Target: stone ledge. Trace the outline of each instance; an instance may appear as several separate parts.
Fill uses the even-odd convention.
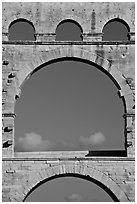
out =
[[[126,45],[131,44],[135,45],[135,41],[40,41],[42,42],[38,41],[2,41],[2,44],[17,45]]]
[[[119,158],[122,157],[127,157],[127,153],[126,150],[97,150],[95,151],[91,150],[81,151],[77,151],[73,150],[75,151],[52,151],[34,152],[15,152],[14,157],[17,158],[90,158],[94,157],[96,158],[101,157],[106,158],[111,157],[111,158],[115,157]]]
[[[124,161],[122,162],[126,161],[124,162],[129,161],[135,161],[135,157],[90,157],[86,158],[88,157],[84,158],[85,157],[79,158],[66,158],[68,157],[64,158],[38,158],[34,157],[30,158],[26,157],[23,158],[19,157],[13,157],[11,158],[3,158],[2,161],[52,161],[50,162],[55,161],[110,161],[108,162],[113,161]]]

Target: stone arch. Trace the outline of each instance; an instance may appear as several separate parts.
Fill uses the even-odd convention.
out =
[[[65,59],[69,59],[70,57],[73,61],[76,57],[79,60],[85,60],[85,62],[89,62],[94,64],[99,67],[101,67],[104,72],[108,75],[110,76],[110,77],[118,87],[119,89],[119,94],[125,101],[125,112],[131,111],[133,106],[134,106],[133,95],[132,91],[127,83],[125,83],[126,80],[123,74],[119,71],[117,67],[106,58],[102,57],[101,55],[95,54],[91,51],[84,50],[83,48],[78,48],[71,46],[67,45],[65,46],[61,46],[57,48],[49,50],[46,50],[42,52],[39,52],[39,54],[31,56],[28,61],[23,61],[16,64],[15,65],[15,69],[19,69],[19,70],[16,75],[13,79],[10,86],[8,87],[7,92],[7,97],[5,103],[9,101],[13,103],[12,104],[8,110],[3,110],[3,112],[9,113],[14,113],[14,107],[16,99],[20,96],[21,90],[22,85],[24,84],[25,80],[29,78],[33,72],[46,63],[51,63],[57,60]]]
[[[18,18],[20,19],[17,19],[11,22],[9,26],[8,32],[8,36],[9,40],[13,40],[9,38],[11,38],[10,35],[10,29],[12,29],[12,26],[16,26],[16,24],[21,23],[26,23],[24,25],[28,27],[29,29],[33,30],[33,33],[31,35],[31,39],[29,40],[35,40],[35,28],[32,22],[28,20],[23,18]],[[18,30],[17,28],[17,30],[15,29],[14,33],[16,31],[17,33]],[[29,36],[30,35],[26,36],[28,39]],[[13,32],[12,30],[11,32]],[[20,38],[19,40],[21,40]]]
[[[116,198],[118,201],[123,202],[127,202],[129,201],[125,193],[117,183],[110,177],[106,174],[97,169],[87,165],[79,164],[73,163],[75,164],[60,164],[48,167],[48,168],[36,172],[30,173],[28,179],[25,180],[21,185],[21,186],[15,193],[15,190],[13,194],[11,191],[11,200],[12,202],[16,201],[20,202],[24,201],[27,196],[32,189],[38,184],[42,181],[46,179],[52,179],[53,176],[68,174],[72,174],[76,175],[87,176],[92,179],[96,180],[101,187],[105,186],[104,187],[104,190],[108,189]]]
[[[103,20],[101,22],[101,26],[100,30],[101,32],[106,24],[114,19],[118,19],[122,21],[122,23],[123,21],[126,26],[127,24],[127,26],[130,30],[131,33],[131,28],[132,26],[130,21],[127,17],[127,16],[122,13],[118,12],[119,13],[115,13],[111,12],[113,13],[109,14],[109,16],[104,16],[104,18],[100,20]]]
[[[78,37],[79,38],[81,38],[81,42],[83,40],[82,36],[83,30],[80,24],[76,21],[72,19],[67,19],[63,20],[58,24],[55,32],[56,34],[56,39],[54,40],[58,41],[58,33],[61,32],[57,30],[62,26],[63,27],[66,23],[67,25],[67,23],[71,25],[71,24],[75,26],[75,28],[74,26],[74,30],[75,32],[74,33],[76,32],[75,29],[76,26],[77,31],[78,29],[80,33],[81,32],[80,36],[78,32],[77,36],[76,41]],[[68,39],[68,40],[72,38],[70,37],[74,38],[71,40],[75,41],[75,34],[74,36],[72,35],[73,36],[70,35]],[[61,38],[64,39],[62,38],[67,37],[63,35]],[[65,34],[66,35],[69,33]]]
[[[127,38],[129,41],[129,36],[130,28],[127,22],[120,18],[114,18],[106,22],[106,24],[104,26],[102,31],[104,35],[105,34],[104,29],[105,31],[106,27],[110,25],[111,27],[111,23],[117,22],[115,23],[121,24],[121,26],[125,27],[126,30],[127,28],[127,36],[124,37],[128,37]],[[104,36],[103,37],[104,39]]]
[[[18,11],[14,13],[10,12],[12,13],[9,13],[9,16],[4,19],[5,22],[4,23],[5,25],[4,30],[7,34],[8,32],[8,30],[11,23],[19,19],[24,19],[34,24],[32,25],[36,24],[35,23],[31,15],[27,15],[21,10],[23,9],[21,9],[16,5],[18,9]]]
[[[51,63],[65,59],[69,59],[74,60],[74,59],[81,60],[88,63],[93,63],[93,65],[95,65],[108,75],[118,87],[120,97],[122,97],[125,110],[125,114],[129,112],[127,111],[132,111],[132,108],[134,104],[132,91],[126,82],[125,83],[126,80],[123,74],[119,71],[117,67],[106,58],[99,55],[100,54],[95,54],[91,51],[83,50],[85,49],[74,47],[76,46],[64,45],[66,46],[61,46],[57,48],[48,50],[45,49],[44,51],[40,52],[36,55],[34,54],[30,57],[28,61],[21,61],[19,70],[16,75],[13,79],[12,82],[7,91],[7,95],[5,103],[5,105],[8,109],[6,107],[3,112],[4,113],[12,113],[14,114],[15,103],[17,98],[20,97],[21,89],[21,88],[27,79],[38,69],[42,68],[45,63]],[[123,130],[123,134],[125,134],[125,148],[127,152],[127,131],[128,127],[132,128],[131,119],[125,118],[125,129]],[[9,105],[6,106],[9,102],[11,103],[10,107],[7,106]]]
[[[119,93],[121,97],[126,97],[124,96],[128,95],[127,99],[131,101],[125,100],[126,106],[126,111],[128,110],[128,106],[132,106],[131,105],[132,92],[128,84],[125,84],[125,79],[121,72],[119,71],[117,67],[112,64],[108,59],[101,56],[90,51],[85,50],[81,48],[77,48],[72,46],[69,46],[65,45],[67,46],[62,46],[54,49],[48,50],[41,52],[35,56],[35,55],[32,56],[28,62],[22,62],[22,64],[20,64],[21,68],[17,73],[8,92],[14,92],[13,99],[16,95],[18,96],[21,88],[26,79],[28,79],[35,70],[39,67],[46,63],[53,62],[56,60],[66,59],[71,58],[72,60],[76,58],[80,60],[86,60],[84,61],[93,63],[99,67],[101,67],[104,72],[109,75],[114,82],[119,86]],[[14,106],[13,109],[13,113],[14,111]],[[130,100],[129,98],[131,95]]]

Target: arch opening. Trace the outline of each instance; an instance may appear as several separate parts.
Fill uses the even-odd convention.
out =
[[[130,40],[130,36],[129,35],[130,29],[128,25],[124,20],[117,18],[111,20],[106,23],[103,29],[103,41],[125,41]]]
[[[115,194],[108,188],[102,183],[91,177],[78,174],[68,173],[69,174],[64,174],[56,175],[41,181],[32,188],[25,197],[23,201],[24,202],[35,202],[33,201],[42,202],[119,202],[119,201]],[[51,188],[52,190],[52,196],[51,193]],[[44,191],[44,195],[43,193],[42,191]],[[42,201],[39,200],[41,199]]]
[[[62,107],[66,107],[65,106],[64,104],[68,102],[66,101],[69,100],[69,104],[70,102],[73,107],[73,102],[76,106],[80,106],[76,104],[79,104],[82,99],[84,102],[84,99],[80,98],[81,92],[80,90],[85,89],[84,90],[85,90],[83,93],[87,91],[86,88],[90,89],[91,86],[94,86],[95,88],[95,84],[90,85],[90,87],[89,88],[90,80],[89,75],[94,82],[95,83],[93,75],[90,72],[91,67],[89,66],[93,65],[91,66],[95,65],[94,63],[90,63],[86,60],[82,60],[75,58],[67,58],[67,61],[66,58],[60,58],[62,59],[58,59],[50,61],[48,63],[44,63],[46,64],[40,66],[31,73],[32,78],[34,76],[35,78],[35,73],[39,70],[45,66],[51,66],[52,64],[52,67],[47,67],[47,70],[51,70],[52,71],[45,72],[46,74],[43,72],[42,76],[47,75],[48,78],[45,77],[43,81],[43,84],[45,83],[44,81],[48,81],[49,75],[51,79],[52,77],[53,79],[54,80],[45,86],[48,87],[53,87],[52,91],[53,91],[54,94],[54,89],[56,89],[56,87],[59,87],[59,89],[62,89],[64,85],[62,84],[58,84],[58,82],[62,80],[63,81],[68,80],[69,83],[69,79],[71,83],[70,85],[68,82],[67,86],[69,87],[72,83],[74,85],[75,84],[74,82],[76,81],[78,90],[74,93],[71,91],[74,87],[72,86],[70,91],[69,89],[68,93],[69,91],[71,97],[72,94],[74,100],[71,101],[69,96],[67,96],[65,92],[57,92],[60,94],[55,93],[55,95],[59,95],[60,96],[65,95],[65,97],[68,99],[62,99],[66,102],[64,103],[61,102],[63,101],[57,101],[57,99],[53,98],[53,100],[49,101],[48,100],[48,98],[45,102],[46,105],[47,101],[46,103],[47,100],[50,105],[51,103],[52,105],[53,101],[56,101],[53,108],[54,111],[53,112],[51,107],[50,112],[49,114],[47,109],[47,111],[45,115],[49,115],[50,120],[54,121],[53,120],[54,117],[54,119],[56,118],[56,123],[57,125],[59,121],[59,117],[61,117],[63,118],[63,121],[59,124],[65,124],[64,125],[64,127],[62,128],[61,125],[59,126],[57,126],[54,124],[56,126],[56,130],[55,133],[53,130],[52,134],[54,132],[54,136],[57,135],[55,136],[62,134],[62,139],[64,134],[67,132],[66,136],[67,135],[68,135],[67,137],[69,138],[71,134],[71,139],[72,141],[76,134],[75,134],[71,132],[70,134],[70,129],[71,129],[75,128],[73,125],[74,124],[76,124],[77,127],[82,127],[81,132],[85,129],[81,126],[84,124],[83,121],[83,119],[81,119],[82,121],[83,122],[77,123],[77,118],[74,122],[73,119],[72,118],[75,118],[75,114],[74,115],[73,116],[73,111],[74,113],[78,112],[77,113],[78,116],[80,112],[83,114],[88,114],[89,110],[88,112],[85,108],[85,110],[83,109],[86,107],[82,108],[82,104],[80,107],[76,112],[75,107],[72,112],[71,107],[69,108],[65,108],[67,109],[71,112],[69,113],[65,112],[65,109],[61,110],[60,103]],[[125,140],[123,133],[124,135],[123,130],[125,128],[121,128],[121,133],[122,139],[120,143],[121,143],[121,147],[119,146],[116,147],[115,145],[114,149],[109,143],[110,146],[100,146],[96,145],[95,144],[96,148],[92,147],[87,147],[86,145],[88,140],[86,140],[85,141],[85,137],[83,135],[88,135],[86,136],[86,139],[89,137],[90,140],[90,132],[91,130],[93,134],[96,133],[100,133],[96,136],[99,137],[101,139],[102,137],[102,144],[104,140],[105,142],[104,134],[106,138],[106,134],[109,134],[108,135],[108,139],[112,132],[110,129],[110,134],[107,133],[103,133],[103,137],[100,129],[97,129],[99,130],[90,127],[90,123],[91,124],[95,123],[91,120],[88,125],[86,123],[85,126],[88,130],[88,132],[86,132],[86,134],[83,132],[82,135],[81,135],[78,129],[77,135],[77,139],[80,139],[80,144],[78,141],[77,144],[73,147],[73,149],[71,145],[69,146],[63,146],[63,150],[60,144],[58,148],[44,149],[41,147],[42,149],[39,151],[47,151],[51,150],[54,151],[58,150],[63,151],[73,151],[89,150],[104,150],[113,149],[117,150],[121,149],[124,153],[124,157],[125,155],[125,151],[124,142],[125,144],[124,138]],[[55,71],[56,69],[55,70],[54,64],[58,70],[61,65],[60,63],[63,62],[71,62],[72,64],[72,61],[79,64],[77,64],[78,67],[76,69],[76,64],[72,66],[72,65],[73,64],[69,65],[71,72],[69,72],[65,67],[69,66],[67,64],[62,68],[61,68],[59,73]],[[109,73],[99,66],[95,67],[91,69],[94,69],[93,74],[96,70],[99,75],[99,73],[104,74],[101,76],[106,77],[106,74],[111,78],[109,80],[113,78],[112,77]],[[37,136],[39,137],[38,142],[42,142],[41,138],[41,134],[43,135],[45,133],[41,133],[41,130],[41,129],[46,126],[41,126],[40,133],[36,131],[37,135],[36,134],[30,134],[25,137],[26,139],[23,140],[24,141],[23,143],[24,145],[27,140],[28,142],[28,138],[30,135],[30,139],[33,135],[34,136],[37,138]],[[64,120],[65,115],[66,115],[71,118],[68,122],[69,126],[72,122],[73,121],[72,127],[71,128],[69,127],[65,133],[65,126],[67,128],[65,123],[63,122]],[[20,119],[18,118],[17,117],[17,121],[15,118],[15,134],[16,132],[16,127],[17,127],[21,127],[24,122],[21,122],[21,116]],[[50,114],[53,113],[55,111],[57,113],[55,109],[56,105],[61,112],[62,112],[61,116],[58,114],[60,113],[54,115]],[[98,122],[97,118],[101,117],[102,116],[97,116],[97,112],[102,113],[97,110],[93,113],[95,114],[92,113],[93,109],[91,112],[91,116],[94,115],[94,119],[96,114],[96,119]],[[85,65],[88,64],[87,70],[87,74],[86,72],[86,68],[85,71],[84,71],[80,64],[81,62],[85,62],[81,64]],[[86,83],[88,83],[88,86],[85,88],[81,87],[80,87],[81,85],[83,82]],[[18,151],[19,151],[18,147],[20,146],[18,144],[21,144],[22,142],[17,143],[15,150]],[[117,82],[113,79],[113,81],[117,87],[117,88],[121,89],[120,88]],[[87,76],[87,82],[84,78],[85,82],[83,81],[82,76],[84,74],[86,78]],[[66,71],[65,77],[67,78],[60,78],[63,72],[64,74]],[[28,128],[28,133],[34,133],[33,130],[34,132],[33,127],[30,131]],[[26,102],[22,102],[25,104],[31,104],[31,102],[28,102],[28,97]],[[49,133],[50,130],[48,128],[49,126],[50,128],[51,124],[49,124],[46,131]],[[38,122],[40,119],[39,117],[39,120],[35,123],[35,127],[38,127]],[[83,118],[88,117],[90,118],[90,114],[89,116],[85,115],[83,115]],[[75,79],[74,77],[72,78],[69,76],[73,75],[73,71],[74,73]],[[43,96],[39,97],[37,97],[39,101],[40,98],[43,99]],[[113,114],[109,116],[107,118],[114,117]],[[17,134],[18,135],[20,135],[20,131],[19,133],[20,128],[19,128]],[[91,105],[93,101],[92,97],[89,103],[91,102]],[[79,146],[82,143],[84,146],[84,150],[83,147]],[[55,86],[51,83],[54,81],[56,85]],[[46,121],[47,125],[49,123],[48,118]],[[59,131],[64,128],[64,130],[62,133]],[[108,91],[104,90],[104,94],[108,94],[106,92]],[[106,102],[105,101],[103,102],[104,101],[101,102],[105,104],[106,103],[107,103],[107,99]],[[110,104],[108,105],[112,107],[111,109],[113,109],[112,104]],[[90,90],[87,95],[91,95]],[[79,101],[76,102],[77,96],[79,100]],[[119,98],[116,91],[116,94],[119,101]],[[99,110],[101,111],[99,106],[101,106],[98,104],[98,106]],[[98,99],[97,104],[98,102],[99,103],[99,100],[101,101],[101,100],[102,99]],[[59,115],[58,120],[56,117],[58,117],[55,115]],[[47,97],[47,98],[51,97],[51,94]],[[113,131],[115,132],[114,135],[113,140],[115,137],[115,133],[117,132]],[[79,74],[82,77],[78,78]],[[79,68],[80,72],[78,74],[78,70]],[[37,83],[39,81],[38,77],[37,79]],[[33,89],[35,90],[38,88],[36,87]],[[33,151],[37,151],[39,149],[36,149]],[[97,75],[95,75],[95,76],[97,80]],[[41,90],[43,89],[39,89],[39,93]],[[34,102],[37,99],[33,99]],[[27,109],[27,112],[29,112],[29,109]],[[20,124],[16,124],[19,122],[20,120]],[[105,74],[103,73],[102,72],[102,71],[105,72]],[[79,79],[81,83],[78,82]],[[85,99],[88,99],[89,98],[86,96],[84,96],[88,98]],[[103,121],[103,116],[101,120]],[[94,93],[95,95],[96,97],[96,93]],[[44,111],[44,107],[43,105],[43,109]],[[18,116],[19,117],[19,115],[17,111]],[[71,113],[72,115],[73,117],[71,117]],[[121,115],[122,120],[123,120],[122,116]],[[101,121],[99,120],[100,122],[98,123],[101,123]],[[109,125],[106,123],[107,126],[106,127]],[[122,126],[124,127],[124,123]],[[24,131],[24,135],[26,134]],[[108,112],[107,108],[106,111]],[[31,112],[33,113],[32,109]],[[72,142],[71,141],[69,141],[70,143]],[[53,75],[50,74],[53,73]],[[37,109],[38,108],[34,109],[37,110]],[[26,112],[22,113],[24,114]],[[44,118],[44,116],[41,117]],[[31,121],[31,119],[28,120]],[[25,126],[24,129],[26,129]],[[50,138],[49,136],[48,140]],[[24,151],[29,151],[27,150],[26,150]],[[44,89],[43,92],[44,94]],[[102,93],[98,94],[99,95]],[[110,100],[111,96],[109,99]],[[115,130],[117,129],[116,127]],[[49,142],[49,140],[47,141],[48,142]],[[54,70],[55,72],[54,74]],[[101,78],[103,79],[105,78]],[[79,90],[79,86],[80,88]],[[115,86],[114,88],[116,88]],[[66,90],[68,90],[67,88]],[[24,108],[22,109],[24,110]],[[85,111],[85,113],[83,112]],[[20,115],[22,115],[21,113]],[[37,113],[36,115],[38,115]],[[120,114],[122,115],[124,114]],[[118,135],[117,133],[116,135]],[[21,141],[21,140],[23,139],[19,140]],[[120,156],[122,156],[121,154]],[[46,68],[45,69],[46,71]],[[99,69],[96,69],[97,68]],[[103,84],[102,85],[103,87]],[[31,95],[31,92],[30,93]],[[89,104],[88,105],[89,107]],[[123,105],[122,106],[123,108]],[[33,126],[34,128],[34,125]],[[112,128],[112,125],[111,126]],[[52,127],[53,129],[53,126]],[[51,136],[52,138],[52,135]],[[15,138],[16,140],[16,137]]]
[[[8,39],[12,41],[25,41],[23,40],[30,41],[35,41],[35,29],[32,22],[29,21],[25,19],[20,19],[22,18],[18,19],[12,22],[9,27],[9,34]]]
[[[58,25],[56,29],[56,39],[54,40],[59,41],[82,41],[83,39],[82,35],[83,31],[81,26],[75,21],[71,19],[66,19],[62,21],[58,24]]]

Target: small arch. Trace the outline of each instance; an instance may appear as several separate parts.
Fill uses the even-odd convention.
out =
[[[62,21],[58,24],[58,25],[56,29],[56,39],[54,40],[59,41],[82,41],[83,39],[82,35],[83,31],[83,30],[79,23],[71,19],[66,19]]]
[[[128,25],[124,20],[117,18],[113,19],[111,19],[111,20],[107,22],[103,28],[103,41],[125,41],[130,40],[129,34],[130,30],[130,29]]]
[[[21,19],[16,19],[15,21],[11,22],[11,23],[9,27],[9,32],[8,32],[9,34],[8,39],[11,40],[16,41],[20,40],[35,41],[35,29],[32,22],[29,21],[25,19],[19,18]]]

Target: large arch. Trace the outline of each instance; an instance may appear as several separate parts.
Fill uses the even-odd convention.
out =
[[[122,97],[125,110],[125,114],[132,113],[132,110],[134,106],[133,93],[129,86],[126,82],[126,78],[120,71],[117,66],[107,59],[106,55],[102,55],[96,52],[96,53],[91,50],[86,50],[82,47],[80,46],[70,45],[66,45],[64,46],[60,45],[59,47],[51,49],[46,48],[41,51],[37,52],[37,55],[35,55],[35,52],[31,54],[31,58],[30,56],[27,61],[22,61],[16,64],[15,65],[15,69],[19,69],[18,70],[17,74],[12,77],[12,80],[10,86],[8,87],[6,100],[5,103],[5,107],[9,107],[7,109],[3,110],[3,113],[6,113],[15,114],[14,110],[15,108],[15,103],[17,98],[20,97],[21,89],[21,88],[27,79],[36,71],[41,68],[46,64],[55,62],[59,60],[63,60],[69,59],[74,60],[76,59],[80,61],[81,60],[85,62],[90,63],[100,69],[110,77],[117,86],[119,90],[119,94],[121,98]],[[127,134],[128,128],[132,127],[132,120],[131,116],[130,118],[125,117],[125,130],[124,128],[123,132],[125,135],[125,148],[127,151]],[[9,105],[10,102],[10,107]],[[14,137],[13,140],[14,142]]]
[[[28,179],[25,179],[23,183],[22,183],[20,187],[15,193],[15,190],[13,194],[11,190],[11,201],[14,202],[16,201],[21,202],[25,200],[25,199],[34,188],[42,181],[46,179],[49,180],[49,179],[53,179],[53,177],[58,175],[59,176],[66,174],[72,174],[81,176],[85,176],[85,180],[87,176],[92,179],[96,180],[98,184],[102,189],[103,187],[105,191],[110,194],[110,196],[115,200],[113,201],[127,202],[129,201],[125,193],[117,183],[111,178],[106,174],[101,172],[101,171],[94,168],[90,166],[81,164],[71,163],[73,164],[60,164],[48,167],[48,168],[36,172],[30,173]]]
[[[14,114],[15,103],[17,98],[19,97],[21,92],[21,88],[25,82],[34,72],[43,67],[43,65],[44,65],[58,61],[67,59],[76,60],[74,59],[85,61],[83,62],[91,63],[108,75],[118,87],[120,97],[122,97],[125,110],[125,114],[132,111],[132,107],[134,106],[133,95],[132,91],[129,86],[126,82],[126,78],[114,64],[104,56],[102,56],[89,50],[88,51],[80,47],[80,46],[67,45],[65,46],[60,46],[56,48],[47,50],[47,49],[44,50],[37,53],[37,55],[33,54],[31,56],[28,61],[22,61],[19,65],[19,70],[13,79],[7,91],[7,95],[6,102],[7,104],[10,100],[11,105],[6,113],[8,112]],[[126,129],[130,125],[127,125],[127,123],[131,123],[131,120],[127,122],[128,118],[125,118],[125,130],[122,131],[125,133],[125,148],[127,148],[127,137],[126,133],[127,133]]]
[[[24,131],[28,133],[30,128],[35,132],[40,131],[38,130],[40,118],[45,117],[40,123],[40,130],[46,129],[48,130],[50,126],[50,121],[49,117],[53,114],[52,118],[57,117],[61,119],[61,112],[54,115],[57,110],[58,103],[61,104],[63,100],[62,108],[68,103],[64,101],[65,97],[69,96],[69,103],[63,111],[63,119],[60,124],[59,120],[54,126],[52,122],[52,130],[49,131],[50,136],[44,136],[46,132],[41,132],[42,137],[49,137],[48,140],[57,140],[53,148],[49,149],[46,148],[42,151],[54,151],[59,150],[65,151],[90,150],[97,150],[100,146],[93,146],[89,147],[88,144],[82,145],[84,146],[79,146],[80,134],[84,131],[83,135],[88,134],[88,130],[91,130],[93,133],[93,129],[102,128],[102,132],[106,130],[105,136],[110,146],[102,146],[103,150],[109,149],[121,148],[124,154],[122,155],[126,156],[125,146],[124,127],[124,120],[121,116],[124,114],[124,110],[123,101],[119,97],[117,93],[117,88],[111,79],[105,74],[100,70],[92,66],[92,64],[87,64],[86,62],[76,58],[63,58],[58,61],[51,61],[44,66],[43,65],[39,67],[32,72],[32,76],[26,81],[22,88],[22,93],[21,98],[17,102],[15,108],[15,113],[17,113],[17,118],[15,118],[15,142],[14,151],[17,152],[26,151],[30,151],[31,147],[27,149],[26,143],[25,141],[24,145],[19,142],[19,135],[25,137],[26,133]],[[66,75],[66,77],[62,84],[63,85],[63,90],[67,90],[67,88],[73,85],[73,89],[70,95],[69,91],[66,91],[68,95],[57,93],[62,90],[62,86],[54,93],[48,88],[53,86],[56,90],[58,82],[60,84],[62,80]],[[104,104],[105,109],[105,105],[104,101],[109,104],[107,109],[106,116],[107,114],[104,130],[100,122],[101,118],[103,122],[103,114],[100,113],[104,110],[99,108]],[[35,116],[35,122],[29,122],[29,125],[24,125],[25,123],[31,115],[32,111],[34,117],[35,110],[39,110]],[[62,142],[63,139],[67,141],[74,147],[62,146],[58,147],[57,143]],[[45,102],[43,102],[43,110],[37,109],[31,110],[32,107],[42,107],[37,104],[41,101],[44,101],[43,95],[45,95]],[[47,103],[51,96],[48,96],[48,91],[51,95],[52,92],[52,97],[59,96],[58,100],[57,98],[53,99],[50,103]],[[87,95],[81,91],[83,86],[84,88],[89,78],[88,83],[85,90],[86,90]],[[76,98],[73,99],[74,95],[72,93],[76,86],[78,89],[75,93]],[[75,106],[74,110],[67,113],[68,108],[71,107]],[[84,118],[88,118],[89,122],[77,122],[79,121],[83,121]],[[88,107],[89,111],[85,115],[83,111]],[[93,116],[94,114],[95,122],[97,117],[98,122],[94,125]],[[73,118],[71,121],[67,122],[69,115]],[[49,112],[50,107],[54,100],[55,103]],[[62,132],[58,133],[59,128],[63,131],[64,127],[67,128]],[[72,140],[76,141],[77,145],[73,146]],[[83,80],[84,81],[78,80],[80,74]],[[116,108],[117,115],[112,111]],[[75,124],[74,127],[71,124],[72,120],[76,121],[72,123]],[[85,74],[88,73],[86,79],[84,82]],[[82,108],[78,110],[77,109],[80,105],[80,103]],[[77,118],[77,113],[80,112],[79,118]],[[46,121],[45,126],[44,124],[42,128],[43,121]],[[68,86],[65,88],[66,83],[68,80]],[[31,151],[37,151],[40,149],[34,149]],[[55,111],[54,113],[51,112],[55,107]],[[115,120],[115,123],[110,122],[111,120]],[[84,102],[82,105],[81,102],[84,98]],[[87,104],[86,108],[84,107],[84,103]],[[73,135],[73,139],[69,136],[72,134]],[[118,139],[114,139],[116,134]],[[33,90],[35,90],[35,98],[34,95]],[[112,152],[110,156],[115,155]],[[97,102],[94,103],[95,97]],[[46,77],[51,73],[50,77]],[[75,77],[74,84],[73,82],[74,76]],[[47,84],[49,80],[51,84]],[[102,82],[102,86],[100,86],[101,80]],[[98,103],[98,107],[96,107],[96,103]],[[33,104],[33,106],[29,106],[29,104]],[[30,117],[29,121],[33,121]],[[112,125],[112,129],[108,128]],[[98,91],[95,91],[97,86]],[[100,92],[101,88],[104,91]],[[93,115],[92,110],[95,111]],[[26,120],[22,121],[24,117]],[[112,140],[108,137],[111,136]],[[94,98],[93,96],[94,92],[95,94]],[[70,104],[71,100],[72,102],[71,106]],[[62,138],[60,142],[60,140],[62,134]],[[70,142],[68,138],[71,138]],[[41,83],[41,88],[39,87]],[[77,97],[79,99],[77,102]],[[35,104],[36,100],[38,102]],[[35,131],[35,126],[37,128]],[[34,97],[34,100],[31,99]],[[81,83],[77,82],[81,81]],[[54,87],[54,83],[56,86]],[[43,94],[40,96],[39,94]],[[80,97],[82,97],[80,101]],[[24,104],[28,104],[27,106]],[[91,151],[90,154],[91,157]]]

